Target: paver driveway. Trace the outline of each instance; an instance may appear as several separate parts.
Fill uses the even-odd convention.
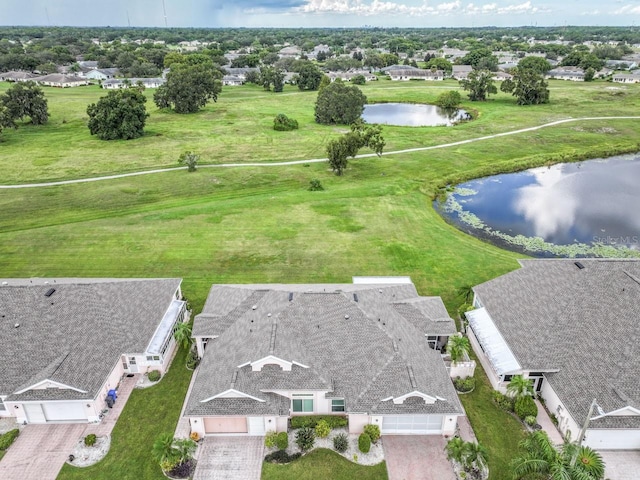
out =
[[[389,480],[455,480],[455,475],[444,451],[446,443],[445,439],[439,435],[425,436],[408,435],[398,436],[389,436],[385,435],[382,439]]]
[[[60,470],[67,459],[74,446],[86,428],[86,424],[48,424],[46,425],[27,425],[21,432],[19,436],[0,462],[0,480],[55,480]]]
[[[198,460],[193,480],[259,480],[261,476],[261,471],[264,454],[264,437],[227,437],[222,436],[218,437],[205,437],[198,453]]]
[[[628,451],[613,451],[599,450],[605,463],[605,478],[612,480],[637,480],[640,475],[640,450]]]

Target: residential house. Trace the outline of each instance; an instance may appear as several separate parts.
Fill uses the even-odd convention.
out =
[[[180,279],[5,279],[0,287],[0,416],[14,417],[18,423],[94,422],[99,420],[109,390],[115,389],[124,374],[158,370],[162,373],[168,368],[175,346],[173,331],[177,324],[185,319],[185,302],[181,300]]]
[[[473,71],[473,67],[470,65],[452,65],[452,72],[451,77],[457,80],[462,80],[467,79],[468,75]]]
[[[331,414],[348,416],[350,433],[360,433],[366,424],[378,424],[383,434],[418,434],[451,435],[455,432],[457,419],[463,412],[440,352],[456,329],[439,297],[420,297],[409,277],[355,277],[352,284],[319,284],[213,285],[202,312],[194,319],[193,334],[201,361],[187,399],[184,416],[188,417],[192,431],[202,435],[229,434],[264,435],[266,431],[286,431],[289,417],[306,414]]]
[[[90,71],[84,75],[85,78],[93,80],[99,80],[101,81],[116,77],[119,73],[119,70],[116,68],[105,68],[101,69],[95,69]]]
[[[591,259],[520,260],[521,268],[475,287],[474,310],[466,313],[469,324],[468,335],[493,387],[504,392],[513,375],[523,375],[531,380],[535,391],[543,398],[548,409],[557,417],[561,432],[577,439],[581,429],[588,422],[584,444],[597,449],[640,449],[640,390],[638,386],[638,358],[640,354],[640,260]],[[594,409],[590,410],[594,398]]]
[[[134,86],[141,84],[146,88],[157,88],[165,83],[166,83],[166,78],[116,78],[113,78],[102,81],[102,89],[114,89],[127,88],[130,86]]]
[[[330,72],[327,74],[333,83],[336,79],[340,79],[345,82],[351,81],[353,77],[360,75],[364,76],[366,81],[377,81],[377,76],[369,71],[363,70],[354,70],[356,71],[340,72]]]
[[[612,81],[616,83],[636,83],[640,82],[640,72],[636,73],[617,73],[612,76]]]
[[[98,67],[98,61],[81,60],[77,62],[80,67],[90,69],[97,69]]]
[[[550,79],[554,79],[570,81],[584,81],[584,77],[585,75],[584,70],[578,67],[570,66],[563,66],[552,69],[546,73],[546,78]]]
[[[238,77],[244,82],[248,73],[253,72],[259,73],[259,68],[251,67],[225,67],[224,69],[227,75]]]
[[[222,85],[227,86],[241,86],[244,84],[244,80],[240,77],[235,75],[224,75],[222,79]]]
[[[33,80],[36,76],[35,74],[29,72],[19,71],[10,71],[8,72],[0,73],[0,81],[17,82],[22,82],[29,81]]]
[[[41,85],[62,88],[75,87],[89,85],[89,81],[87,79],[77,76],[56,73],[32,78],[33,81]]]
[[[496,81],[502,81],[509,80],[513,79],[513,75],[510,74],[502,71],[496,71],[498,72],[493,72],[492,79]]]
[[[281,49],[280,49],[278,53],[281,58],[298,58],[302,55],[302,51],[299,47],[295,46],[286,46]]]
[[[638,64],[632,60],[605,60],[605,66],[617,70],[630,70],[638,68]]]
[[[429,69],[404,68],[402,69],[397,69],[389,70],[387,73],[391,80],[396,81],[422,80],[435,81],[440,81],[444,80],[444,71],[439,70],[433,71]]]

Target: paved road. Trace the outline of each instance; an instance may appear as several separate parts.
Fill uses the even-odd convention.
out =
[[[611,116],[609,117],[590,117],[570,118],[556,121],[537,126],[520,129],[471,139],[425,147],[419,147],[381,153],[385,156],[425,151],[444,148],[472,143],[507,136],[534,131],[571,122],[583,121],[606,120],[640,119],[640,116]],[[71,180],[13,185],[0,185],[0,189],[13,189],[32,188],[56,186],[101,181],[182,170],[188,167],[171,167],[173,168],[156,169],[137,172]],[[272,167],[298,165],[303,164],[325,162],[327,158],[312,159],[264,163],[259,162],[247,163],[233,163],[201,165],[197,168],[229,168],[252,167]],[[375,153],[358,155],[353,158],[369,158],[377,156]]]

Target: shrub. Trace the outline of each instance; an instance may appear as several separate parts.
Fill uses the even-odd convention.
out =
[[[361,433],[358,439],[358,446],[359,450],[363,453],[367,453],[370,451],[371,445],[371,438],[365,433]]]
[[[195,469],[195,462],[190,459],[176,465],[167,472],[171,478],[181,478],[183,479],[190,478],[193,473]]]
[[[551,413],[550,416],[550,418],[553,424],[557,427],[559,423],[557,416],[553,413]]]
[[[282,464],[291,462],[291,461],[295,460],[301,456],[301,453],[296,453],[289,455],[286,451],[282,450],[278,450],[265,456],[265,462],[274,463],[278,463]]]
[[[160,371],[156,370],[153,370],[147,374],[148,379],[152,382],[156,382],[160,380],[161,376]]]
[[[19,429],[16,428],[5,433],[0,436],[0,451],[8,449],[9,447],[15,440],[19,435]]]
[[[456,107],[460,104],[462,99],[460,93],[452,90],[452,91],[445,92],[439,95],[436,101],[436,105],[442,108],[448,109],[452,109]]]
[[[274,431],[268,431],[265,436],[265,446],[268,448],[272,448],[276,447],[277,443],[277,439],[278,433]]]
[[[472,391],[475,387],[475,377],[470,377],[464,378],[457,377],[454,381],[454,385],[457,391],[462,393],[466,393]]]
[[[314,428],[321,419],[326,421],[332,429],[343,427],[347,427],[348,423],[347,417],[339,415],[311,415],[307,416],[295,416],[291,418],[291,428],[296,429],[306,427]]]
[[[368,435],[371,441],[375,444],[379,439],[381,435],[380,429],[378,425],[370,424],[369,424],[364,427],[364,433]]]
[[[89,447],[94,446],[97,440],[97,436],[94,434],[88,434],[88,435],[84,437],[84,444]]]
[[[315,441],[315,433],[313,428],[308,427],[304,427],[299,429],[296,433],[296,443],[301,450],[304,451],[311,449],[314,445]]]
[[[310,181],[310,185],[308,189],[310,191],[323,191],[324,189],[319,179],[313,179]]]
[[[290,118],[283,114],[278,114],[274,119],[274,130],[279,131],[289,131],[294,130],[299,128],[297,120]]]
[[[347,450],[349,446],[348,437],[345,433],[340,433],[333,438],[333,443],[334,449],[338,452],[342,453],[346,451]]]
[[[197,352],[195,349],[191,349],[188,354],[186,362],[186,367],[191,370],[195,369],[198,365],[200,360],[198,356]]]
[[[366,83],[366,79],[364,75],[360,74],[353,76],[350,81],[355,85],[365,85]]]
[[[188,151],[181,154],[178,160],[178,163],[183,164],[187,166],[188,172],[193,172],[197,170],[197,164],[201,156],[191,151]]]
[[[285,431],[286,432],[281,432],[277,434],[276,441],[276,447],[281,450],[285,450],[288,448],[289,440],[287,432]]]
[[[503,394],[497,391],[493,391],[492,394],[494,402],[502,409],[509,412],[514,412],[514,399]]]
[[[537,417],[538,409],[532,397],[528,396],[524,396],[519,398],[515,402],[514,407],[514,411],[519,418],[523,419],[529,416]]]
[[[329,434],[331,432],[331,428],[326,420],[321,420],[316,424],[315,429],[315,435],[319,438],[326,438]]]
[[[524,421],[527,425],[532,427],[533,426],[537,423],[537,421],[536,417],[532,416],[528,416],[524,418]]]

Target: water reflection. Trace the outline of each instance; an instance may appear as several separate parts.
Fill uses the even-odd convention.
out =
[[[589,254],[594,252],[586,250],[602,247],[624,247],[640,252],[640,189],[637,184],[640,177],[640,155],[626,155],[603,160],[597,160],[532,169],[521,173],[502,175],[472,181],[458,186],[445,203],[437,207],[449,220],[473,234],[486,238],[503,246],[518,244],[517,250],[531,251],[527,244],[533,244],[536,249],[544,249],[543,243],[561,246],[581,246],[570,254]],[[555,249],[555,254],[563,250]]]
[[[375,104],[365,105],[364,110],[361,118],[368,123],[375,124],[382,124],[400,126],[450,126],[462,120],[466,120],[470,118],[466,111],[459,109],[443,109],[434,105],[420,104],[394,103],[385,103],[381,104]]]

